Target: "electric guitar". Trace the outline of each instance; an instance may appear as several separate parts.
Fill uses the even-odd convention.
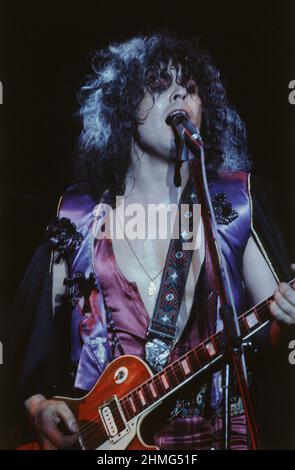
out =
[[[61,397],[54,397],[65,402],[76,417],[79,426],[78,441],[82,450],[94,449],[101,450],[157,450],[157,447],[147,445],[141,435],[141,427],[148,414],[164,402],[164,400],[191,380],[211,368],[222,358],[223,344],[223,332],[219,331],[209,338],[167,366],[160,372],[153,375],[150,369],[142,360],[137,357],[129,355],[119,357],[109,364],[92,390],[82,398],[76,399]],[[239,317],[239,324],[243,340],[246,340],[268,324],[271,318],[269,311],[269,304],[273,300],[273,296],[255,306]],[[31,443],[18,448],[22,450],[40,450],[39,443]],[[289,283],[293,288],[295,285],[295,279]]]

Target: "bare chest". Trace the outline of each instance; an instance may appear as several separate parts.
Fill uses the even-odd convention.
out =
[[[128,281],[136,283],[136,285],[146,310],[151,318],[153,315],[162,277],[163,270],[165,263],[169,247],[170,239],[161,239],[131,240],[126,237],[122,239],[113,238],[112,245],[117,267]],[[193,252],[192,260],[186,282],[183,299],[178,319],[179,335],[186,323],[190,313],[194,298],[195,289],[200,273],[205,256],[205,249],[203,225],[201,223],[200,227],[199,242]]]

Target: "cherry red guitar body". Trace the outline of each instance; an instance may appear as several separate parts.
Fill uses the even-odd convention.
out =
[[[141,449],[148,450],[156,450],[158,447],[146,445],[141,437],[140,430],[143,420],[152,410],[142,413],[134,417],[127,422],[120,405],[120,399],[152,377],[152,373],[146,364],[140,359],[134,356],[127,355],[118,358],[109,364],[92,390],[84,397],[79,399],[75,399],[63,397],[55,397],[56,399],[64,401],[72,411],[76,418],[79,426],[79,441],[81,449],[118,450],[137,450]],[[18,450],[41,450],[40,446],[37,441],[19,447]]]
[[[134,356],[122,356],[114,361],[108,366],[95,386],[83,399],[75,399],[60,397],[55,398],[65,401],[78,420],[79,429],[79,444],[82,449],[118,450],[133,449],[153,450],[157,447],[147,445],[140,434],[145,418],[171,394],[197,375],[217,364],[223,357],[223,334],[221,330],[216,333],[168,365],[154,376],[147,365],[140,359]],[[269,303],[273,300],[273,296],[253,307],[239,317],[239,322],[242,338],[247,340],[270,321]],[[40,449],[38,443],[23,445],[20,449]],[[295,289],[295,279],[288,283]]]

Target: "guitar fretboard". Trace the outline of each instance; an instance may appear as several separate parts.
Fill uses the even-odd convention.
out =
[[[174,391],[199,373],[208,368],[222,356],[223,352],[223,331],[219,331],[203,342],[167,366],[161,371],[119,400],[127,421],[129,421]],[[267,324],[270,319],[269,306],[273,299],[273,295],[266,300],[255,306],[239,317],[239,325],[242,338],[244,339],[251,336],[261,328]],[[289,284],[294,288],[295,280],[291,280]]]

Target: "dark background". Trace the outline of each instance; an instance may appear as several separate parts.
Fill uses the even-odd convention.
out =
[[[51,2],[27,3],[0,2],[0,77],[4,90],[4,104],[0,106],[1,202],[1,306],[5,329],[9,326],[9,314],[11,299],[27,263],[42,234],[45,225],[54,211],[59,197],[68,183],[67,163],[72,155],[79,130],[72,117],[76,106],[75,95],[83,78],[90,70],[86,58],[91,49],[98,48],[113,40],[122,39],[151,27],[168,27],[177,32],[200,36],[203,46],[208,47],[226,82],[230,99],[248,125],[250,151],[255,161],[254,171],[274,184],[274,194],[280,206],[281,225],[287,244],[291,261],[295,261],[295,254],[293,238],[295,205],[293,180],[295,176],[294,141],[295,107],[288,103],[288,84],[295,76],[294,54],[295,50],[294,1],[261,1],[257,2],[225,1],[216,2],[195,0],[190,2],[143,2],[123,3],[106,2],[55,4]]]
[[[73,3],[33,2],[16,3],[0,0],[0,77],[4,90],[4,104],[0,106],[0,201],[1,213],[0,244],[1,248],[0,279],[1,290],[0,341],[13,325],[10,316],[12,298],[26,266],[44,231],[44,227],[55,210],[58,199],[68,184],[68,165],[80,129],[72,118],[76,106],[75,95],[83,78],[90,70],[86,58],[91,49],[99,48],[112,40],[120,40],[152,27],[167,27],[179,33],[199,36],[203,45],[209,49],[225,80],[230,99],[248,125],[249,149],[255,161],[254,172],[274,184],[273,195],[280,209],[280,225],[287,244],[290,261],[295,261],[294,227],[295,193],[293,182],[295,175],[294,150],[295,107],[288,103],[288,83],[295,78],[295,0],[222,1],[150,2],[80,2]]]

